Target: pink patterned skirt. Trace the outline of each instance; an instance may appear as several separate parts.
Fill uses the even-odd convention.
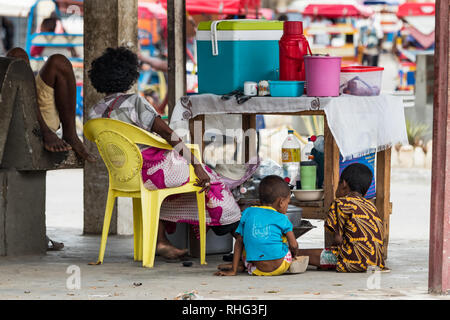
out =
[[[166,150],[153,147],[141,150],[143,159],[142,176],[145,187],[150,190],[182,186],[189,181],[189,166],[186,160],[173,150]],[[240,220],[241,215],[241,211],[228,187],[221,181],[220,176],[204,164],[204,168],[210,178],[210,190],[205,194],[206,202],[206,222],[208,226],[218,226],[231,224]],[[186,194],[174,195],[165,199],[161,207],[160,214],[160,219],[168,222],[179,223],[186,223],[198,225],[198,212],[195,192]]]

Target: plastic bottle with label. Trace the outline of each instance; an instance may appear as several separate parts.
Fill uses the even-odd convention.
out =
[[[301,161],[310,161],[311,151],[314,147],[314,143],[316,140],[316,136],[312,135],[314,136],[309,137],[307,143],[303,149],[301,155]]]
[[[283,175],[286,179],[286,177],[290,179],[290,184],[295,186],[296,182],[300,180],[300,156],[301,148],[300,143],[294,134],[294,130],[288,130],[288,135],[282,145],[282,155]]]

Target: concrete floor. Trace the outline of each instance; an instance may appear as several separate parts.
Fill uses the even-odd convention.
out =
[[[387,264],[393,270],[389,273],[373,274],[339,274],[332,272],[309,269],[306,273],[269,278],[252,277],[245,274],[226,278],[213,276],[217,266],[222,261],[222,254],[207,256],[208,265],[202,267],[196,258],[192,267],[184,267],[179,263],[167,263],[157,258],[154,269],[145,269],[137,262],[133,262],[133,244],[131,236],[109,236],[104,265],[90,267],[89,262],[96,261],[100,241],[99,236],[82,236],[82,170],[55,171],[48,174],[48,193],[55,194],[57,188],[59,197],[49,197],[47,203],[47,219],[48,233],[51,238],[65,243],[65,250],[58,252],[48,252],[46,256],[0,257],[1,270],[0,277],[0,299],[174,299],[179,293],[195,290],[205,299],[450,299],[449,296],[427,295],[428,261],[429,195],[430,170],[392,169],[392,199],[394,206],[391,222],[391,239]],[[298,239],[301,248],[321,247],[323,243],[323,229],[321,221],[311,221],[317,228]],[[78,290],[75,279],[78,273],[80,281]]]
[[[341,274],[311,269],[304,274],[275,277],[252,277],[245,274],[225,278],[212,276],[218,264],[223,262],[222,255],[207,256],[208,265],[200,267],[198,259],[193,259],[193,267],[184,267],[179,263],[166,263],[157,257],[154,269],[145,269],[137,262],[133,261],[133,236],[109,236],[104,265],[90,267],[89,262],[96,261],[100,241],[99,236],[82,236],[83,218],[83,208],[82,193],[83,179],[81,170],[64,170],[48,172],[47,205],[46,213],[48,234],[51,238],[65,243],[65,249],[60,252],[48,252],[46,256],[0,257],[0,299],[174,299],[179,293],[195,290],[205,299],[450,299],[449,296],[427,295],[428,277],[428,248],[430,189],[431,171],[423,169],[392,169],[391,197],[393,204],[391,219],[388,266],[392,272],[379,274]],[[321,221],[311,221],[317,228],[298,239],[301,248],[323,247],[323,226]],[[380,64],[386,67],[383,76],[383,91],[394,91],[396,73],[395,62],[386,54],[380,57]],[[73,289],[76,284],[77,269],[79,271],[80,289]]]

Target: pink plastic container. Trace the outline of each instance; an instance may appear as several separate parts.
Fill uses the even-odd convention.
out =
[[[341,57],[325,56],[304,56],[306,76],[306,90],[307,96],[322,97],[339,96],[340,75],[341,67]]]

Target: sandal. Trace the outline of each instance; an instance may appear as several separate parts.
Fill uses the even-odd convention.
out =
[[[61,251],[64,247],[64,243],[60,242],[58,242],[54,241],[47,237],[46,236],[47,242],[47,251]]]

